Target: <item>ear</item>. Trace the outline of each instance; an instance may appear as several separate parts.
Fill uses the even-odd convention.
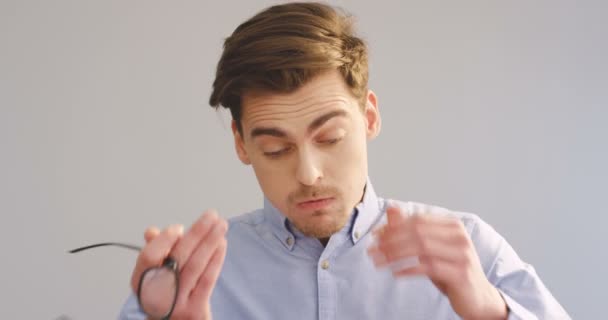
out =
[[[251,164],[244,145],[244,141],[237,127],[236,121],[232,119],[232,123],[231,126],[234,138],[235,149],[238,157],[243,164],[247,165]]]
[[[381,125],[381,119],[378,107],[377,97],[373,91],[369,90],[367,96],[366,105],[364,111],[364,115],[366,127],[366,133],[368,140],[372,140],[380,133]]]

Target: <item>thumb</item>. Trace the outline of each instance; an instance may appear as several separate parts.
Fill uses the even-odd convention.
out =
[[[160,233],[160,229],[156,227],[152,226],[153,227],[148,227],[145,231],[144,236],[146,243],[148,243],[158,236]]]

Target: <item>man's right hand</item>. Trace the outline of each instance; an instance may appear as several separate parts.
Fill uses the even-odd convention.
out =
[[[227,244],[225,236],[228,227],[226,221],[220,217],[212,210],[208,210],[197,220],[184,235],[182,225],[172,225],[161,232],[158,228],[152,227],[148,228],[145,233],[146,245],[138,257],[131,279],[131,286],[134,292],[137,292],[139,281],[142,273],[148,268],[160,266],[165,258],[170,256],[177,261],[180,274],[179,281],[179,290],[175,307],[170,319],[211,319],[211,313],[209,299],[221,270],[225,257]]]

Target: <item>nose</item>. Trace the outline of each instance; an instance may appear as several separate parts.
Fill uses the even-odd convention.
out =
[[[316,184],[318,180],[322,178],[322,172],[319,166],[318,161],[312,152],[308,150],[304,149],[300,151],[296,172],[296,176],[299,182],[304,185],[308,186],[312,186]]]

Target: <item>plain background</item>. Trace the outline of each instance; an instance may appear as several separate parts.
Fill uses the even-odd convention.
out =
[[[229,113],[212,111],[207,102],[223,39],[241,22],[273,2],[265,1],[64,1],[0,1],[0,199],[1,225],[0,302],[3,319],[56,319],[64,315],[74,319],[114,319],[129,292],[129,278],[137,253],[111,247],[71,256],[65,253],[69,248],[99,241],[143,242],[142,233],[147,225],[191,224],[205,208],[216,207],[226,218],[262,206],[262,196],[251,169],[239,163],[233,151]],[[479,214],[509,240],[524,260],[533,264],[548,287],[575,319],[597,319],[604,314],[607,282],[606,215],[608,144],[608,4],[604,1],[333,1],[357,16],[359,32],[371,46],[371,88],[378,93],[383,120],[383,132],[370,146],[370,175],[380,196],[425,202]]]

